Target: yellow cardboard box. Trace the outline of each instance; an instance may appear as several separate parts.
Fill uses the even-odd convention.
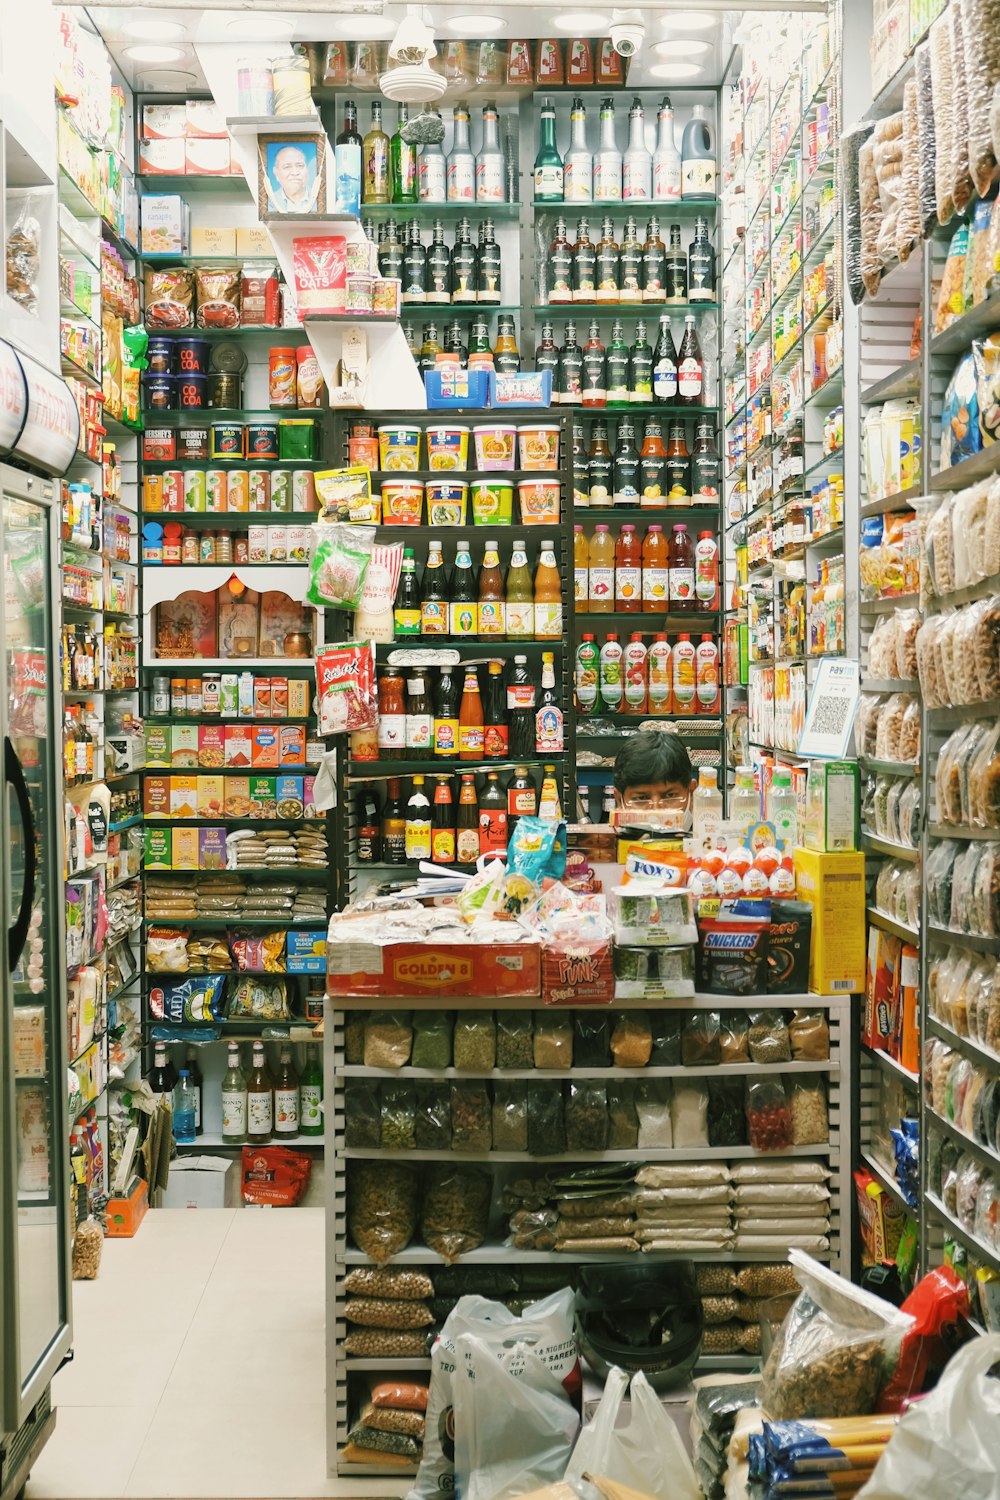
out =
[[[191,254],[216,257],[236,256],[236,246],[237,232],[235,228],[219,227],[193,227],[191,231]]]
[[[795,849],[794,864],[797,897],[813,906],[809,979],[810,991],[834,995],[864,992],[866,965],[865,916],[865,858],[863,853],[851,852],[829,853],[800,848]]]
[[[261,226],[252,227],[236,227],[236,250],[238,255],[258,255],[266,259],[274,259],[273,245],[267,230]]]

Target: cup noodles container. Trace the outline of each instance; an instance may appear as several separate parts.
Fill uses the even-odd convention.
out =
[[[471,484],[472,513],[474,525],[512,525],[513,501],[513,483],[506,481],[484,480]]]
[[[346,240],[344,236],[329,235],[293,239],[293,273],[299,317],[303,319],[311,314],[335,313],[344,311],[346,288]]]
[[[414,426],[394,425],[379,426],[378,437],[380,466],[383,470],[391,472],[416,471],[419,466],[419,451],[420,429]]]
[[[427,427],[425,435],[428,468],[437,471],[465,471],[468,462],[469,430],[467,426],[446,426]]]
[[[381,491],[383,525],[419,525],[421,521],[424,488],[421,482],[384,482]]]
[[[522,427],[518,429],[518,443],[521,467],[528,469],[554,470],[558,468],[559,439],[560,431],[559,425],[545,425]]]
[[[522,525],[548,524],[558,522],[560,505],[560,483],[556,480],[525,480],[518,484]]]
[[[513,470],[516,466],[516,429],[512,426],[494,424],[477,426],[473,430],[475,459],[477,467],[481,469],[504,470]]]
[[[452,480],[429,481],[426,485],[427,513],[427,524],[433,526],[457,526],[465,524],[466,516],[468,487],[466,483]]]

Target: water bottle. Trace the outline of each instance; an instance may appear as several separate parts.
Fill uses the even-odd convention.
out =
[[[178,1081],[173,1092],[173,1134],[176,1145],[194,1145],[196,1141],[196,1095],[194,1086],[188,1068],[182,1068],[179,1072]]]
[[[767,820],[775,826],[777,834],[786,849],[791,850],[797,842],[797,797],[792,787],[790,772],[776,770],[773,774],[766,799]]]

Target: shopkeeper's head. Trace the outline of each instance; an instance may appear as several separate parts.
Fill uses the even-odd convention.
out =
[[[652,811],[688,811],[694,784],[691,762],[684,744],[677,734],[645,731],[636,734],[628,739],[616,758],[614,780],[617,802],[620,807],[640,814]]]

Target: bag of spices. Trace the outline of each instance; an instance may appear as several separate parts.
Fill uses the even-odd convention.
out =
[[[345,1145],[350,1148],[377,1149],[382,1145],[381,1101],[379,1083],[364,1080],[350,1079],[345,1081]]]
[[[359,1161],[350,1164],[348,1176],[348,1225],[353,1242],[378,1264],[383,1264],[408,1245],[416,1228],[419,1178],[412,1168],[385,1161]]]
[[[461,1011],[456,1014],[453,1039],[453,1065],[457,1071],[486,1072],[493,1070],[496,1065],[496,1024],[492,1011]]]
[[[364,1039],[364,1066],[371,1068],[401,1068],[409,1062],[412,1047],[413,1033],[410,1012],[373,1011],[366,1020]]]
[[[750,1013],[748,1040],[751,1061],[767,1065],[790,1061],[792,1056],[788,1029],[783,1013],[778,1010],[763,1010]]]
[[[608,1149],[608,1135],[609,1129],[607,1091],[603,1084],[590,1080],[574,1081],[570,1083],[565,1106],[565,1122],[567,1149],[571,1151],[603,1151]]]
[[[539,1014],[535,1019],[533,1037],[533,1058],[535,1068],[551,1070],[568,1070],[573,1064],[573,1030],[572,1019],[567,1015]]]
[[[420,1150],[452,1150],[451,1093],[450,1085],[446,1082],[434,1082],[418,1081],[416,1085],[414,1130],[416,1147]]]
[[[615,1065],[619,1067],[645,1067],[649,1062],[652,1050],[652,1031],[648,1011],[638,1010],[624,1013],[618,1016],[611,1037],[611,1048]]]
[[[381,1091],[382,1115],[382,1148],[393,1150],[405,1150],[416,1149],[415,1133],[416,1095],[412,1083],[394,1082],[384,1084]]]
[[[710,1147],[736,1147],[747,1145],[747,1129],[744,1106],[744,1090],[742,1078],[708,1080],[707,1124],[708,1140]]]
[[[425,1243],[449,1264],[482,1244],[487,1235],[492,1192],[492,1177],[487,1171],[470,1167],[459,1167],[449,1163],[429,1167],[425,1182],[421,1219],[421,1232]]]
[[[528,1083],[528,1150],[532,1156],[562,1155],[567,1149],[563,1105],[562,1087],[559,1083],[546,1081]]]
[[[747,1015],[743,1012],[726,1011],[720,1014],[720,1062],[727,1065],[750,1062]]]
[[[681,1061],[684,1066],[716,1065],[721,1062],[720,1017],[717,1011],[696,1010],[685,1018],[681,1038]]]
[[[413,1034],[411,1067],[423,1069],[446,1069],[452,1065],[452,1019],[450,1013],[416,1012],[413,1017]]]
[[[607,1090],[609,1124],[607,1149],[612,1150],[630,1150],[638,1146],[639,1124],[635,1101],[635,1086],[629,1079],[609,1084]]]
[[[609,1067],[611,1062],[609,1045],[610,1033],[610,1018],[606,1015],[577,1014],[574,1021],[574,1063],[575,1067],[594,1068]]]
[[[656,1011],[651,1016],[652,1046],[649,1065],[658,1067],[679,1066],[681,1062],[681,1029],[682,1017],[680,1013],[675,1011]]]
[[[494,1151],[515,1152],[525,1152],[528,1148],[527,1117],[527,1084],[521,1081],[496,1082],[493,1087],[492,1142]]]
[[[451,1091],[452,1147],[456,1151],[490,1152],[492,1146],[492,1106],[488,1086],[482,1082],[452,1082]]]
[[[496,1037],[496,1065],[498,1069],[526,1069],[535,1065],[532,1031],[532,1014],[528,1011],[501,1010],[496,1013],[497,1032]]]

